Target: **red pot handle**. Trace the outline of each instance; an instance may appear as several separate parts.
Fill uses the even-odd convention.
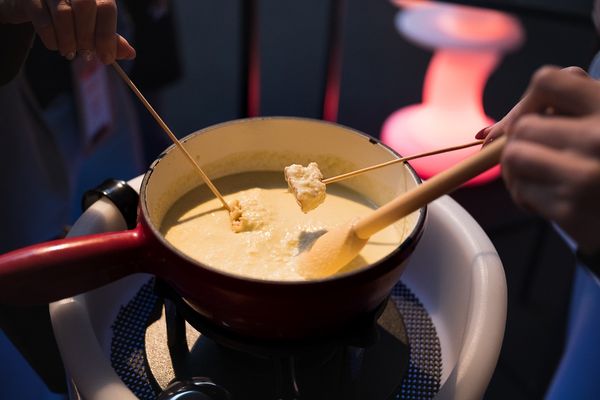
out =
[[[146,238],[141,225],[139,223],[135,229],[130,230],[89,235],[41,243],[0,255],[0,303],[17,304],[25,305],[47,303],[78,294],[107,284],[127,275],[140,271],[140,267],[143,263]]]

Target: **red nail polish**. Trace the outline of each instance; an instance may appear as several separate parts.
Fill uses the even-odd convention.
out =
[[[491,126],[489,126],[480,130],[475,136],[476,139],[484,139],[487,135]]]

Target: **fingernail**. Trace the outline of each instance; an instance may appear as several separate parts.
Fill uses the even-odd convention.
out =
[[[65,58],[70,61],[74,59],[75,57],[75,52],[70,52],[65,55]]]
[[[484,139],[487,135],[491,126],[489,126],[480,130],[475,136],[476,139]]]

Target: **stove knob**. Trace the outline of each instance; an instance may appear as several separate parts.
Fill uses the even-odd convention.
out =
[[[210,379],[202,377],[195,377],[190,379],[172,382],[157,398],[157,400],[232,400],[232,398],[228,391],[211,381]]]

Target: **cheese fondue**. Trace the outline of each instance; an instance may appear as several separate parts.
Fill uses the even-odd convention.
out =
[[[372,211],[375,206],[359,194],[339,185],[330,185],[329,194],[321,206],[308,214],[303,213],[289,193],[280,173],[274,172],[248,172],[224,177],[213,181],[229,203],[235,203],[241,210],[240,226],[234,232],[231,226],[229,213],[204,185],[189,192],[181,198],[170,208],[162,222],[160,231],[168,241],[188,256],[213,268],[229,273],[258,279],[273,280],[305,280],[296,270],[298,252],[305,250],[320,234],[333,227],[355,219]],[[341,273],[368,265],[384,257],[396,248],[404,238],[403,220],[373,235],[357,257],[343,269]]]

